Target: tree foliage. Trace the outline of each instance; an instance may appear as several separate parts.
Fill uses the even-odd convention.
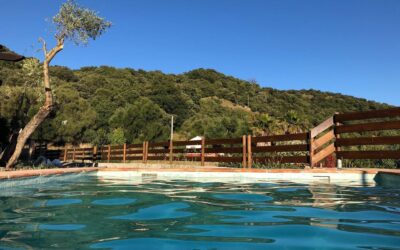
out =
[[[37,139],[43,139],[59,143],[72,142],[90,142],[98,144],[114,143],[123,133],[124,141],[128,143],[142,142],[144,140],[165,140],[169,138],[170,128],[170,116],[175,115],[175,138],[188,139],[197,135],[204,135],[208,137],[236,137],[246,134],[275,134],[305,131],[321,122],[336,112],[344,112],[388,108],[389,105],[343,95],[313,90],[284,91],[261,87],[254,82],[245,81],[222,74],[214,70],[200,69],[177,75],[168,75],[160,72],[129,69],[119,69],[105,66],[99,67],[86,67],[75,71],[65,67],[55,66],[50,68],[51,80],[55,88],[56,109],[53,114],[33,136]],[[25,78],[20,76],[26,67],[22,62],[15,64],[1,62],[0,79],[2,83],[0,94],[0,117],[2,124],[0,134],[8,134],[11,129],[18,129],[25,124],[40,106],[40,91],[35,91],[35,87],[26,87],[29,81]]]
[[[169,117],[163,109],[148,98],[143,97],[138,99],[133,103],[121,108],[118,108],[111,117],[109,121],[109,126],[112,128],[122,128],[128,142],[139,143],[145,140],[154,140],[159,139],[163,140],[167,138],[168,132],[170,130],[169,123]]]
[[[121,128],[114,128],[109,135],[109,140],[110,144],[115,145],[121,145],[125,143],[126,142],[125,133],[124,135],[124,130]]]
[[[78,6],[73,0],[69,0],[62,5],[58,13],[53,18],[53,22],[56,26],[57,31],[56,36],[58,38],[66,38],[72,41],[76,44],[87,44],[89,39],[93,39],[94,40],[106,31],[105,30],[111,26],[111,22],[106,21],[105,19],[99,16],[95,11],[85,8]]]
[[[246,134],[251,134],[251,129],[254,118],[252,113],[240,107],[236,107],[229,102],[225,101],[225,106],[224,101],[215,97],[205,98],[200,100],[200,110],[186,121],[185,122],[182,127],[183,132],[189,137],[193,137],[197,135],[202,135],[211,138],[222,138],[239,137]]]

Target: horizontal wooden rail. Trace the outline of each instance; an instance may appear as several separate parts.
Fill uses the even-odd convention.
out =
[[[287,145],[269,146],[261,146],[253,147],[252,150],[253,153],[266,152],[290,152],[303,151],[307,151],[308,149],[308,144],[296,144],[294,145]]]
[[[149,148],[156,147],[169,147],[169,142],[167,141],[165,142],[158,142],[156,143],[157,142],[150,143],[149,141],[148,146]]]
[[[197,145],[201,145],[201,140],[194,140],[192,141],[173,141],[174,146],[186,146]]]
[[[75,148],[75,151],[78,152],[90,152],[94,149],[92,148]]]
[[[242,147],[232,147],[226,148],[222,147],[220,148],[207,148],[205,149],[207,153],[242,153],[243,150]]]
[[[142,154],[143,152],[143,150],[141,149],[127,149],[126,152],[128,154]]]
[[[200,148],[198,149],[179,148],[174,148],[174,153],[200,153],[201,149]]]
[[[295,134],[291,134],[277,135],[265,136],[253,137],[252,140],[253,143],[262,142],[269,142],[288,141],[303,140],[307,140],[308,138],[308,133],[299,133]]]
[[[205,144],[208,145],[212,145],[229,144],[241,144],[242,142],[242,138],[236,138],[232,139],[217,139],[205,140]]]
[[[400,116],[400,108],[391,108],[393,109],[379,110],[365,111],[361,112],[357,112],[341,114],[336,114],[335,117],[335,122],[343,123],[344,122],[348,121],[361,120],[378,118],[395,117]]]
[[[384,122],[377,122],[367,123],[357,124],[345,125],[337,126],[334,131],[338,134],[346,133],[359,132],[376,131],[387,130],[400,129],[400,121],[386,121]]]
[[[112,149],[110,150],[111,154],[123,154],[123,149]]]
[[[400,151],[390,151],[384,150],[386,151],[341,151],[337,152],[338,159],[339,158],[348,159],[400,159]]]
[[[76,153],[75,152],[75,157],[81,157],[90,156],[93,154],[86,153],[88,154]]]
[[[340,138],[336,139],[336,145],[340,147],[343,146],[347,146],[368,145],[389,145],[400,144],[400,136],[383,136],[381,137],[366,137],[346,138]]]

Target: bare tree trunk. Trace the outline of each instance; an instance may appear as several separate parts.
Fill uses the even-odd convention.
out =
[[[37,114],[33,117],[18,136],[17,143],[15,150],[13,154],[7,163],[6,168],[6,169],[10,169],[13,165],[14,166],[20,155],[25,144],[27,140],[41,123],[44,121],[51,111],[51,108],[47,107],[41,107]]]
[[[17,143],[15,150],[11,157],[8,161],[6,165],[6,169],[8,170],[15,165],[18,159],[27,140],[37,128],[47,117],[53,109],[53,97],[50,85],[49,70],[49,65],[51,61],[55,56],[59,52],[63,49],[64,42],[64,38],[58,38],[56,47],[51,50],[47,52],[46,44],[44,40],[41,40],[43,44],[43,49],[45,57],[43,64],[44,85],[45,91],[45,102],[43,106],[39,110],[33,118],[31,119],[18,136]]]

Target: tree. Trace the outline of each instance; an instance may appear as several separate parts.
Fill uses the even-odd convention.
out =
[[[111,117],[109,121],[110,127],[118,129],[119,128],[123,128],[124,134],[128,143],[138,143],[147,140],[165,140],[168,138],[170,130],[170,123],[169,125],[170,116],[158,105],[145,96],[137,99],[133,104],[117,109]]]
[[[38,127],[54,109],[54,103],[49,74],[49,66],[51,62],[58,53],[63,50],[65,41],[69,40],[77,45],[82,44],[87,44],[89,39],[95,39],[105,32],[105,30],[111,26],[111,23],[98,16],[94,11],[79,6],[72,0],[70,0],[62,5],[58,13],[52,18],[56,28],[56,32],[55,37],[57,45],[50,50],[47,49],[46,41],[43,39],[39,39],[42,44],[42,47],[44,55],[43,68],[43,79],[45,100],[44,103],[30,121],[29,121],[18,135],[17,144],[13,153],[6,165],[6,169],[8,169],[15,165],[27,140]]]
[[[77,143],[82,142],[81,139],[86,129],[94,126],[97,115],[95,111],[86,100],[79,96],[79,92],[67,85],[61,85],[55,89],[54,93],[57,98],[57,114],[44,122],[37,130],[32,137],[38,137],[47,141],[51,141],[57,143]]]
[[[125,143],[126,141],[124,133],[124,130],[121,128],[115,128],[109,135],[109,140],[111,144],[116,145],[120,145]]]
[[[185,119],[191,116],[193,112],[190,112],[191,105],[188,100],[176,86],[172,82],[167,79],[160,79],[151,84],[150,99],[157,104],[164,110],[169,114],[174,114],[176,118],[175,124],[179,127],[185,120]]]
[[[2,72],[5,72],[4,76],[7,76],[5,84],[0,86],[0,115],[0,146],[2,148],[0,155],[0,164],[5,165],[12,155],[16,146],[19,132],[21,127],[23,127],[38,110],[42,103],[43,99],[39,86],[42,82],[41,67],[39,60],[33,59],[26,59],[19,63],[14,65],[15,69],[10,72],[7,67],[2,67]]]

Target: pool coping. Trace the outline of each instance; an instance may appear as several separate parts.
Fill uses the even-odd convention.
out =
[[[0,179],[9,179],[51,175],[57,175],[70,173],[93,172],[122,172],[126,171],[137,172],[150,172],[154,173],[158,172],[163,173],[163,172],[196,173],[213,173],[213,175],[220,172],[222,176],[225,173],[251,173],[255,174],[259,173],[261,174],[269,173],[274,174],[278,173],[297,174],[341,174],[339,173],[348,174],[362,174],[375,175],[379,173],[383,174],[387,174],[400,176],[400,169],[390,169],[368,168],[355,168],[347,169],[325,168],[301,169],[259,169],[237,168],[215,167],[187,167],[183,168],[173,167],[122,167],[124,166],[116,167],[84,167],[64,168],[42,169],[15,170],[11,171],[0,171]]]
[[[72,173],[93,172],[99,170],[99,168],[95,167],[77,167],[75,168],[64,168],[42,169],[28,169],[18,170],[4,171],[0,171],[0,180],[5,179],[13,179],[30,177],[41,176],[54,175],[58,175]]]

